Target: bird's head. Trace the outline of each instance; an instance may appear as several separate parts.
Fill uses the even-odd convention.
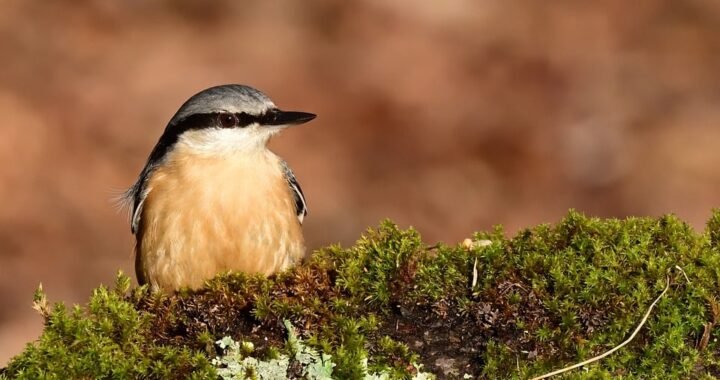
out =
[[[158,144],[170,146],[181,143],[195,152],[209,154],[223,154],[228,152],[249,151],[263,149],[272,135],[289,126],[305,123],[315,118],[315,115],[310,113],[280,110],[265,94],[249,86],[232,84],[209,88],[194,95],[185,102],[169,122]]]

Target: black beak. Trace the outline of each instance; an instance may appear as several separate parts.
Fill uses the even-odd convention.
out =
[[[302,124],[312,120],[317,116],[315,114],[302,112],[290,111],[283,111],[276,109],[267,112],[262,123],[264,125],[293,125]]]

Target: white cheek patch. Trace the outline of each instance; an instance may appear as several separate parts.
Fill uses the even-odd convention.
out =
[[[177,144],[186,148],[193,152],[212,155],[232,153],[240,151],[254,151],[265,149],[267,142],[271,136],[279,131],[274,128],[261,127],[254,125],[243,128],[208,128],[197,130],[189,130],[180,135]]]

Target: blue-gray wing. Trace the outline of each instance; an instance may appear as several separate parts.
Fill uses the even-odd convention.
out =
[[[301,187],[296,178],[294,174],[288,165],[282,160],[282,165],[285,178],[289,186],[294,197],[295,202],[296,214],[300,223],[302,224],[304,219],[308,212],[307,204],[303,193]]]

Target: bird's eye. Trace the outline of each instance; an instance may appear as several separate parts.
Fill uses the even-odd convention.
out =
[[[239,123],[238,119],[236,115],[231,113],[223,113],[218,116],[218,118],[219,124],[224,128],[231,128],[237,126]]]

